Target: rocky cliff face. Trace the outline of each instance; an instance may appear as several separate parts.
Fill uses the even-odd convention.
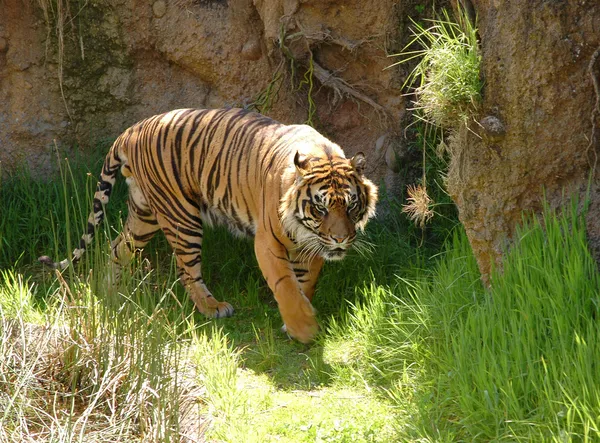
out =
[[[522,210],[540,211],[545,193],[551,206],[556,207],[569,200],[571,194],[579,194],[583,201],[590,175],[597,160],[600,140],[597,135],[593,138],[593,126],[598,126],[599,120],[591,117],[598,98],[591,77],[598,79],[600,63],[590,65],[594,53],[600,45],[600,3],[591,1],[563,2],[539,0],[507,1],[486,1],[474,0],[472,6],[477,15],[483,60],[482,73],[484,82],[483,103],[475,123],[460,138],[461,149],[450,165],[449,190],[460,211],[460,218],[465,227],[482,271],[487,274],[500,257],[522,216]],[[600,216],[597,171],[593,177],[592,204],[588,217],[590,243],[598,252],[600,244]]]
[[[25,158],[40,174],[47,173],[55,162],[51,153],[54,139],[61,147],[76,143],[83,148],[96,144],[99,139],[114,139],[123,129],[148,116],[176,108],[236,106],[249,105],[262,96],[261,111],[285,123],[302,123],[309,119],[350,154],[362,150],[368,154],[370,176],[385,180],[393,187],[397,175],[386,167],[385,155],[388,150],[388,161],[394,163],[393,151],[404,109],[399,70],[383,70],[391,63],[386,51],[398,49],[399,27],[409,12],[389,0],[370,2],[355,1],[239,0],[157,0],[152,3],[132,0],[95,0],[85,3],[63,0],[41,0],[36,4],[21,0],[5,0],[0,20],[0,138],[0,159],[7,168]]]

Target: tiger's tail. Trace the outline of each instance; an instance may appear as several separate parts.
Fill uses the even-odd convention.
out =
[[[104,219],[104,206],[108,204],[111,193],[116,180],[117,173],[123,162],[121,148],[124,144],[124,138],[125,134],[122,134],[113,144],[105,159],[93,201],[93,209],[88,218],[87,231],[80,239],[78,248],[74,249],[71,259],[67,258],[58,262],[54,262],[49,256],[41,256],[38,260],[42,263],[52,268],[62,270],[67,268],[70,263],[75,264],[79,261],[86,250],[87,246],[92,242],[96,229]]]

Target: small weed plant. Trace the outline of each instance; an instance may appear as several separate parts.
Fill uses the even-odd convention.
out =
[[[473,114],[480,100],[481,88],[480,71],[481,57],[479,51],[476,28],[462,11],[458,11],[458,22],[453,21],[445,9],[441,18],[427,21],[428,26],[413,21],[413,31],[414,37],[401,53],[396,55],[401,59],[392,66],[418,59],[417,64],[408,77],[404,86],[411,86],[415,95],[414,108],[417,112],[416,116],[430,124],[444,128],[451,128],[466,123]],[[410,49],[417,45],[419,49]]]

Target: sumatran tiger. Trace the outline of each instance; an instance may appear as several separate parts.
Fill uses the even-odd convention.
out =
[[[234,313],[230,303],[217,301],[206,286],[201,274],[201,253],[203,238],[203,224],[224,224],[235,233],[254,237],[254,247],[259,266],[277,302],[287,332],[301,342],[310,342],[318,330],[311,302],[323,260],[341,260],[355,241],[357,230],[363,230],[369,218],[374,215],[377,198],[377,187],[364,176],[365,156],[361,152],[348,160],[340,147],[307,125],[285,125],[259,114],[240,109],[181,109],[148,118],[125,130],[113,144],[104,162],[87,227],[69,262],[77,263],[92,240],[95,230],[104,217],[104,206],[108,203],[119,168],[129,185],[128,216],[122,231],[111,245],[111,256],[115,274],[132,259],[134,251],[145,246],[157,231],[162,230],[174,251],[181,279],[198,310],[208,317],[228,317]],[[57,263],[44,255],[39,261],[62,270],[68,266],[69,258]]]

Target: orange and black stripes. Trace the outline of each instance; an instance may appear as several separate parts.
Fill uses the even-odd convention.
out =
[[[60,269],[78,261],[91,241],[98,226],[104,218],[104,209],[109,200],[119,168],[129,184],[129,214],[123,230],[112,243],[112,259],[117,273],[131,258],[135,249],[144,247],[158,230],[162,230],[174,251],[181,279],[199,310],[210,317],[230,316],[234,310],[227,302],[217,302],[203,282],[201,268],[203,224],[225,224],[236,234],[256,236],[255,251],[265,278],[274,292],[289,332],[304,342],[316,332],[313,307],[304,307],[306,299],[311,299],[323,259],[340,259],[354,242],[357,228],[362,229],[374,212],[377,195],[375,186],[363,176],[364,157],[361,153],[347,160],[341,148],[306,125],[284,125],[264,116],[239,109],[181,109],[148,118],[130,127],[115,141],[104,161],[86,231],[71,258],[55,263],[46,256],[39,260]],[[304,320],[293,319],[295,315],[304,316]],[[290,306],[304,306],[299,310]]]

